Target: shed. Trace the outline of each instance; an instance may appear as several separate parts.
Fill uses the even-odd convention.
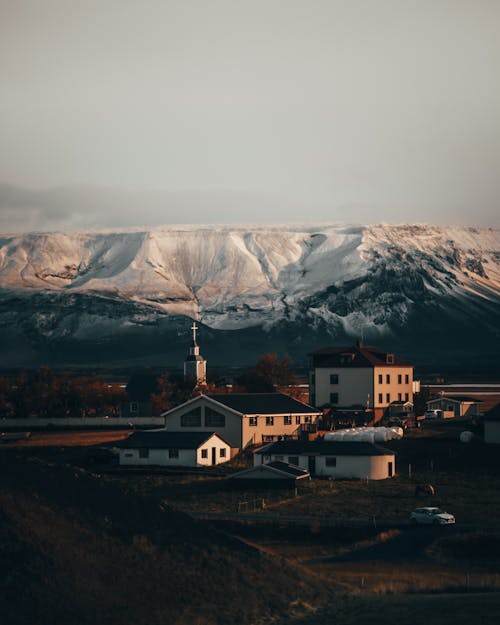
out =
[[[304,469],[285,462],[277,461],[266,464],[260,464],[248,469],[240,471],[231,475],[226,478],[233,486],[239,486],[247,488],[294,488],[300,480],[311,478],[309,472]]]

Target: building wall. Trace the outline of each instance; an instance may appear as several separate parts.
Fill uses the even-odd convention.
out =
[[[493,443],[500,444],[500,421],[484,421],[484,441],[487,443]]]
[[[294,436],[298,435],[302,425],[309,423],[316,423],[318,415],[310,415],[306,414],[302,415],[267,415],[273,418],[273,424],[268,426],[265,415],[245,415],[242,420],[242,448],[250,444],[259,444],[266,441],[266,437],[273,437],[273,440],[278,440],[279,436]],[[250,420],[251,416],[257,419],[257,425],[250,425]],[[291,417],[291,424],[285,424],[285,417]]]
[[[202,396],[197,400],[188,405],[182,405],[172,410],[170,414],[165,415],[165,429],[172,432],[177,431],[217,432],[223,439],[229,443],[231,447],[241,448],[242,444],[242,430],[241,417],[233,413],[222,406],[216,406]],[[205,426],[205,413],[206,407],[215,410],[225,416],[225,427],[215,427],[212,425]],[[181,425],[182,422],[181,417],[199,407],[201,407],[201,425],[185,427]]]
[[[168,449],[151,449],[147,458],[140,457],[140,449],[119,449],[120,465],[164,466],[196,466],[196,450],[179,450],[179,454],[178,458],[170,458]]]
[[[231,451],[230,446],[216,437],[212,437],[196,450],[192,450],[178,449],[178,457],[170,457],[170,453],[168,449],[152,449],[148,450],[148,457],[141,457],[139,449],[119,449],[119,456],[120,465],[164,466],[212,466],[212,448],[215,448],[215,464],[220,464],[231,459]],[[203,459],[203,450],[206,450],[207,457]],[[222,448],[226,452],[221,456]]]
[[[390,367],[375,367],[373,371],[374,378],[374,389],[373,404],[375,409],[386,409],[392,401],[406,401],[413,402],[413,367],[402,367],[392,366]],[[406,378],[408,375],[408,383],[405,382]],[[386,380],[389,375],[389,382]],[[379,382],[381,376],[382,382]],[[401,383],[397,380],[401,379]]]
[[[392,476],[395,475],[395,455],[377,456],[335,456],[336,460],[336,467],[327,466],[326,458],[329,456],[315,455],[315,469],[314,476],[327,477],[332,477],[338,479],[370,479],[374,480],[385,479],[389,477],[389,463],[392,463]],[[256,454],[254,458],[254,464],[264,463],[268,463],[272,461],[279,460],[293,464],[294,456],[284,455],[285,456],[277,455],[268,456]],[[309,456],[305,454],[298,456],[298,466],[306,470],[310,470],[309,463]]]
[[[311,396],[311,403],[316,406],[330,405],[330,393],[338,393],[338,400],[337,404],[331,404],[341,407],[349,407],[355,405],[360,405],[366,408],[368,400],[371,406],[373,399],[373,368],[367,368],[330,367],[326,368],[314,368],[315,382],[311,386],[314,390],[313,396]],[[338,375],[338,384],[330,384],[330,375]]]

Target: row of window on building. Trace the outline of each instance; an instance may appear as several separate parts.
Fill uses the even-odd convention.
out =
[[[205,408],[204,425],[206,427],[222,428],[226,426],[225,416]],[[201,427],[202,423],[202,418],[201,413],[197,410],[185,414],[181,416],[181,427]],[[312,423],[312,417],[308,415],[287,415],[283,416],[283,425],[292,425],[295,418],[295,424],[299,425],[302,423]],[[249,426],[258,426],[259,419],[265,419],[265,426],[271,426],[277,424],[280,417],[274,416],[267,416],[263,417],[253,416],[249,416]]]
[[[139,448],[139,458],[150,458],[150,449],[146,448]],[[168,457],[171,459],[175,459],[179,458],[179,449],[168,449]],[[226,458],[226,448],[219,448],[219,458]],[[208,459],[208,449],[201,449],[201,459]],[[130,452],[124,453],[125,457],[131,457],[134,455]]]
[[[339,374],[330,374],[330,385],[339,385]],[[378,383],[383,385],[384,381],[384,374],[378,374]],[[403,381],[403,374],[397,374],[397,383],[402,385]],[[387,384],[391,384],[391,374],[386,374],[385,379]],[[404,374],[404,383],[409,385],[409,374]],[[314,385],[314,375],[312,381]]]
[[[330,393],[330,404],[339,404],[339,393]],[[397,393],[397,401],[409,401],[409,393]],[[383,397],[383,393],[378,393],[378,403],[380,404],[384,403]],[[391,403],[391,394],[386,392],[386,402],[387,404]]]

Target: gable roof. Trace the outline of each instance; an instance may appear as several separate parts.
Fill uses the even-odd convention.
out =
[[[441,396],[430,400],[425,403],[430,403],[441,400],[459,402],[457,403],[465,402],[480,403],[484,400],[468,396],[459,396],[453,395],[455,396]]]
[[[411,367],[413,366],[390,352],[389,353],[372,346],[365,346],[360,343],[358,345],[352,346],[328,347],[317,350],[308,354],[313,357],[313,366],[318,367],[346,367],[361,368],[359,367],[371,368],[378,366],[388,367],[403,366]],[[393,357],[392,361],[388,363],[389,355]],[[345,356],[350,356],[350,358],[346,363]]]
[[[395,455],[395,452],[376,444],[366,442],[346,441],[326,441],[323,439],[318,439],[311,441],[289,440],[280,441],[264,446],[254,453],[261,455],[277,455],[294,454],[298,455],[305,454],[347,456],[370,456]]]
[[[496,405],[487,412],[485,414],[483,418],[483,420],[490,421],[500,421],[500,403],[497,403]]]
[[[221,436],[214,432],[171,432],[162,430],[147,432],[135,432],[125,439],[117,443],[116,447],[128,449],[146,448],[153,449],[167,449],[171,448],[178,449],[196,449],[214,435],[218,436],[223,442],[227,443]]]
[[[215,394],[207,395],[207,397],[241,414],[259,414],[263,415],[284,414],[322,414],[317,409],[307,404],[282,393],[243,393],[231,394]]]
[[[252,479],[252,474],[264,472],[267,473],[272,477],[279,479],[301,479],[309,477],[310,473],[306,470],[291,464],[279,461],[275,461],[270,463],[258,465],[251,468],[243,470],[228,476],[228,479]]]

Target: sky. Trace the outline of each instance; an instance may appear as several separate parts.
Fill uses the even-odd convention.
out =
[[[146,226],[175,223],[410,222],[500,227],[500,1],[491,0],[0,0],[0,232],[14,231]]]

